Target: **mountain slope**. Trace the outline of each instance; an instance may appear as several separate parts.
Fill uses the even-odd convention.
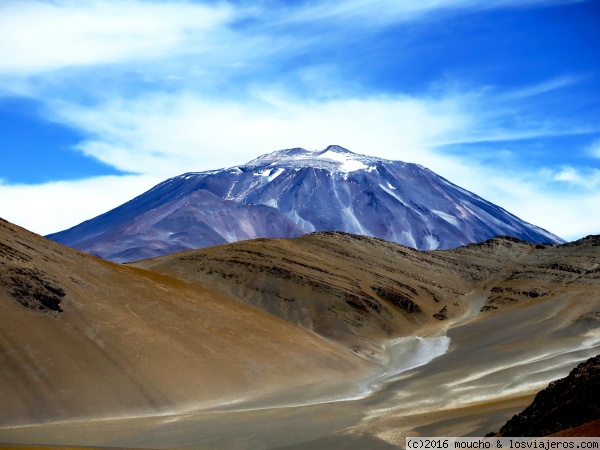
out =
[[[101,234],[100,238],[88,239],[78,245],[89,253],[100,256],[110,255],[109,259],[119,262],[164,255],[193,248],[199,248],[234,241],[250,239],[260,235],[267,235],[273,237],[294,237],[303,234],[302,230],[276,209],[263,205],[247,205],[228,200],[222,200],[207,190],[198,190],[178,199],[168,202],[141,214],[126,223]]]
[[[560,238],[540,228],[525,222],[504,210],[453,184],[422,166],[356,154],[338,146],[331,146],[321,151],[309,151],[297,148],[279,151],[262,156],[244,165],[220,170],[185,174],[168,180],[127,203],[104,214],[67,230],[47,236],[53,240],[116,262],[123,262],[170,253],[175,251],[258,237],[293,237],[313,231],[339,231],[376,237],[419,249],[445,249],[485,240],[498,235],[508,235],[534,242],[563,242]]]
[[[121,266],[74,251],[4,221],[0,220],[0,399],[0,422],[3,426],[66,420],[130,416],[191,410],[291,389],[308,384],[338,382],[364,373],[371,366],[351,353],[297,326],[234,300],[216,291],[131,267]]]
[[[437,355],[425,365],[389,378],[384,388],[361,401],[336,403],[333,411],[315,405],[311,411],[325,410],[321,433],[332,438],[319,448],[331,448],[340,436],[345,436],[348,449],[353,436],[373,436],[395,445],[404,445],[404,436],[479,436],[501,427],[506,420],[529,404],[536,393],[552,381],[565,376],[575,365],[600,352],[600,240],[596,235],[565,245],[534,244],[510,237],[501,237],[451,250],[419,251],[369,237],[327,232],[310,234],[295,239],[257,240],[211,247],[132,263],[203,286],[214,288],[314,331],[369,359],[384,360],[387,354],[380,349],[386,345],[400,362],[416,355]],[[350,428],[326,432],[345,411],[365,417]],[[288,429],[284,420],[279,425],[286,430],[285,439],[297,439],[294,426]],[[209,417],[199,417],[197,424],[217,426]],[[439,355],[440,336],[447,338],[447,349]],[[297,447],[313,447],[311,443],[301,439]],[[415,336],[422,345],[417,350],[411,346]],[[396,305],[412,305],[411,312]],[[234,441],[220,441],[224,447]]]
[[[341,343],[366,358],[383,358],[381,345],[394,337],[438,333],[456,320],[461,320],[470,309],[473,316],[484,316],[532,306],[539,302],[560,301],[569,310],[561,314],[565,323],[576,323],[581,327],[593,326],[594,319],[585,315],[597,309],[599,298],[593,292],[600,279],[598,264],[600,253],[593,237],[565,245],[539,245],[508,237],[501,237],[452,250],[420,251],[378,239],[336,232],[320,232],[293,239],[255,240],[199,249],[137,262],[133,265],[218,290]]]
[[[209,286],[338,342],[366,358],[385,358],[382,345],[393,338],[437,330],[441,327],[440,321],[433,316],[443,309],[448,317],[456,317],[466,310],[467,304],[460,298],[471,287],[454,267],[446,267],[443,260],[425,253],[382,240],[337,232],[322,232],[306,235],[296,239],[252,240],[185,252],[132,263],[135,266],[162,273],[203,286]]]

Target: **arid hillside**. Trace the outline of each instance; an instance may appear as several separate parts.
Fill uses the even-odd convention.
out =
[[[378,239],[336,232],[322,232],[291,239],[260,239],[190,251],[138,262],[132,264],[220,291],[344,344],[365,357],[376,356],[382,342],[401,336],[436,333],[467,314],[482,317],[499,312],[527,306],[559,296],[564,304],[572,303],[573,307],[563,313],[565,321],[595,320],[594,307],[600,308],[597,288],[600,280],[600,238],[592,237],[567,245],[549,245],[533,244],[513,238],[502,237],[452,250],[438,251],[420,251]]]
[[[152,415],[182,411],[251,398],[312,383],[349,378],[362,374],[367,367],[364,360],[295,325],[232,299],[222,293],[157,274],[107,262],[67,248],[4,221],[0,221],[0,405],[0,422],[2,426],[88,418]]]
[[[254,240],[191,251],[119,266],[71,250],[0,221],[0,391],[4,408],[0,410],[0,442],[150,448],[398,448],[407,436],[481,436],[496,430],[531,403],[536,393],[600,351],[600,238],[593,236],[565,245],[533,244],[506,236],[446,251],[418,251],[381,240],[336,232],[316,233],[293,239]]]
[[[460,275],[457,267],[445,264],[444,260],[436,255],[414,250],[382,240],[341,233],[315,233],[295,239],[253,240],[186,252],[134,263],[135,266],[166,274],[199,285],[216,289],[343,344],[367,358],[376,357],[381,351],[382,344],[390,339],[439,329],[444,318],[457,316],[467,310],[463,295],[470,289],[469,281]]]

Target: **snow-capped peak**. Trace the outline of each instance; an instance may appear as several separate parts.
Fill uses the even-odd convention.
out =
[[[371,165],[381,160],[378,158],[357,154],[337,145],[331,145],[323,150],[316,150],[312,151],[301,148],[296,148],[281,150],[263,155],[245,164],[251,167],[259,166],[286,167],[304,167],[308,166],[317,168],[321,168],[337,172],[352,172],[357,170],[366,169]]]
[[[500,208],[442,178],[421,166],[354,153],[339,146],[330,146],[324,149],[311,151],[300,148],[281,150],[261,156],[245,165],[210,171],[185,174],[162,183],[127,203],[103,215],[63,232],[52,235],[52,239],[118,262],[160,255],[188,248],[194,248],[256,237],[295,237],[307,232],[333,230],[372,236],[421,249],[448,248],[488,239],[497,235],[507,235],[535,242],[562,242],[557,236],[523,221]]]

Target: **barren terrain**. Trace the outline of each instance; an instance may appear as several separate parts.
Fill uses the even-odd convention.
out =
[[[407,435],[482,435],[497,429],[531,402],[535,393],[585,360],[600,353],[600,238],[591,237],[566,245],[536,245],[510,238],[499,238],[453,250],[422,252],[376,239],[338,233],[318,233],[294,239],[255,240],[197,250],[134,263],[135,267],[119,266],[83,255],[2,222],[1,289],[2,351],[0,442],[163,448],[397,448]],[[21,292],[37,292],[35,286],[20,290],[19,285],[38,282],[40,291],[56,299],[43,308]]]
[[[274,316],[231,299],[220,293],[147,271],[116,265],[66,248],[3,221],[0,225],[0,393],[1,397],[0,422],[4,427],[36,423],[163,414],[212,406],[309,384],[363,373],[369,365],[322,338]]]

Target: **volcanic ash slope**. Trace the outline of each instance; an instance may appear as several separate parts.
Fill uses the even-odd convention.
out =
[[[324,380],[344,380],[362,374],[368,365],[364,360],[291,323],[232,299],[220,292],[131,267],[120,266],[69,249],[0,219],[0,422],[2,426],[91,418],[148,415],[190,410],[290,389]]]

